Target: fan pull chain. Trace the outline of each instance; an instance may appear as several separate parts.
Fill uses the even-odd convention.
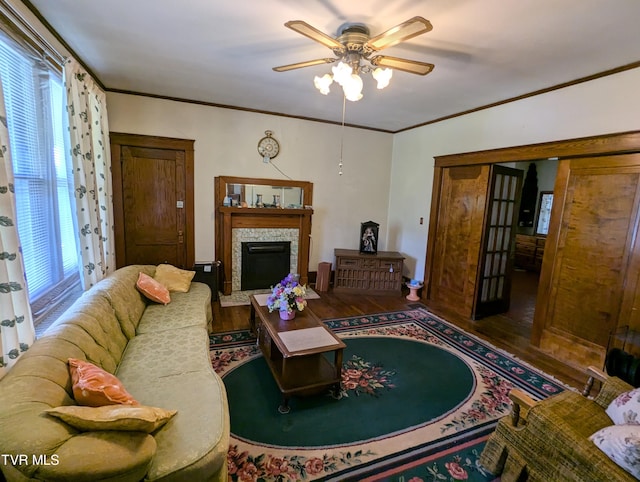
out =
[[[340,160],[338,165],[339,169],[339,176],[342,176],[343,172],[342,168],[343,166],[343,155],[344,133],[345,114],[346,104],[346,96],[343,95],[342,119],[341,130],[340,154]]]

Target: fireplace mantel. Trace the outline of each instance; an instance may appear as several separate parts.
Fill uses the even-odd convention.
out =
[[[298,246],[297,271],[300,275],[300,281],[304,284],[308,283],[312,209],[310,208],[312,196],[312,183],[301,181],[283,181],[263,179],[228,177],[217,177],[215,186],[216,212],[216,225],[215,242],[216,256],[222,263],[224,278],[221,290],[226,296],[232,293],[232,275],[233,269],[232,262],[232,230],[236,228],[259,228],[282,229],[294,228],[298,230]],[[269,186],[289,186],[302,187],[304,191],[304,207],[297,208],[244,207],[224,206],[223,201],[226,195],[226,183],[243,184],[253,184]]]

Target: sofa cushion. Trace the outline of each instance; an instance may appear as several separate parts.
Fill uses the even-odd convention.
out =
[[[179,480],[198,480],[202,473],[216,474],[225,464],[229,442],[228,405],[224,385],[213,371],[204,369],[199,371],[187,371],[159,378],[150,378],[132,387],[133,394],[145,405],[171,407],[177,410],[175,417],[167,424],[154,434],[158,450],[147,475],[147,480],[174,480],[169,474],[180,474]],[[190,467],[200,467],[201,472],[189,478]]]
[[[189,480],[189,470],[199,467],[191,479],[196,480],[200,470],[204,473],[217,473],[225,464],[229,438],[228,407],[224,385],[211,366],[207,331],[202,327],[194,326],[168,331],[140,334],[130,341],[117,374],[120,380],[131,390],[131,394],[142,404],[170,408],[178,411],[173,420],[154,434],[157,444],[157,454],[146,478],[150,480],[166,477],[171,480],[170,474],[180,474],[183,480]]]
[[[136,431],[151,433],[155,431],[166,423],[176,414],[176,410],[167,410],[156,407],[143,406],[111,405],[94,407],[69,405],[45,410],[48,415],[56,417],[81,431],[109,430],[130,431]]]
[[[74,398],[78,404],[94,407],[118,404],[137,405],[138,403],[127,391],[117,377],[111,374],[91,363],[73,358],[68,359],[73,388]]]
[[[200,326],[192,326],[178,329],[152,333],[140,334],[130,341],[116,373],[117,377],[131,390],[149,380],[154,380],[173,375],[178,375],[207,368],[207,363],[210,367],[210,358],[208,350],[208,335],[205,328]],[[175,408],[168,405],[154,405],[169,408]]]
[[[195,275],[195,271],[191,271],[183,270],[168,264],[159,264],[156,268],[154,279],[166,287],[169,291],[184,292],[188,292],[192,280]]]
[[[175,292],[171,294],[172,302],[168,305],[150,304],[143,314],[137,329],[138,334],[159,332],[183,327],[194,326],[208,328],[208,324],[211,318],[211,289],[205,284],[193,281],[189,293]]]
[[[639,425],[640,421],[639,417],[640,411],[640,387],[621,394],[610,403],[606,410],[607,414],[616,425],[625,424],[634,424]]]
[[[169,304],[171,300],[168,289],[163,285],[151,277],[144,273],[140,272],[136,285],[137,289],[149,300],[165,305]]]
[[[613,425],[602,429],[598,431],[589,438],[599,448],[612,460],[618,465],[638,479],[640,479],[640,426],[632,424],[630,425]]]

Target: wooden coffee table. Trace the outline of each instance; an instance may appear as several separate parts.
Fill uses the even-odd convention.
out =
[[[250,326],[252,331],[257,337],[258,344],[282,394],[282,402],[278,409],[281,414],[290,412],[289,401],[290,397],[296,395],[308,395],[318,393],[331,387],[336,397],[340,392],[341,374],[343,351],[346,346],[308,307],[301,312],[297,312],[295,319],[288,321],[281,320],[277,311],[270,313],[266,305],[266,295],[251,295]],[[334,352],[333,362],[324,354]]]

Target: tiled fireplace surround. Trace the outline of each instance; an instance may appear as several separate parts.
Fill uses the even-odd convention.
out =
[[[290,272],[297,273],[298,259],[298,249],[299,229],[295,228],[234,228],[232,231],[232,239],[231,243],[232,253],[232,292],[241,291],[242,242],[248,242],[290,241]]]
[[[234,291],[241,291],[242,242],[257,241],[290,241],[290,271],[300,274],[301,283],[305,284],[309,283],[309,260],[311,236],[311,220],[313,213],[313,209],[309,207],[280,209],[274,208],[250,208],[219,206],[216,217],[216,252],[222,262],[223,276],[222,291],[224,295],[229,295]]]

